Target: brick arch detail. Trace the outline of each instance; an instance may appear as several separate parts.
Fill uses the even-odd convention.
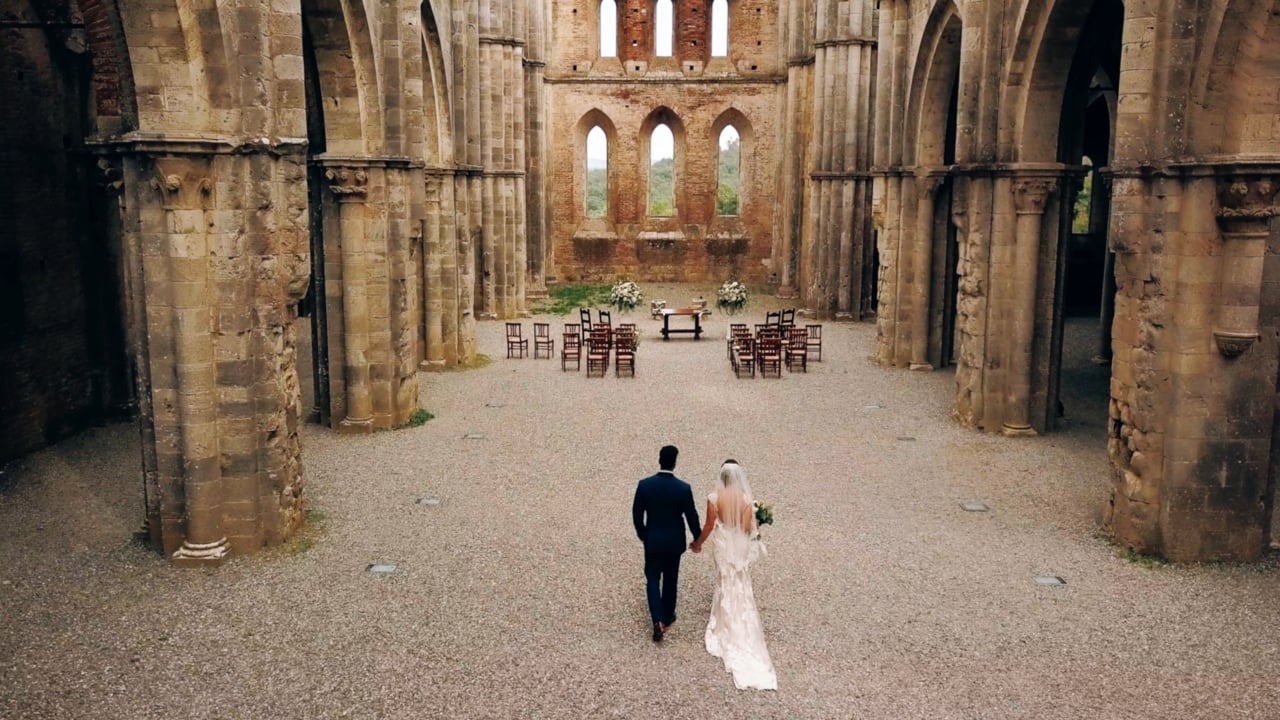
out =
[[[748,205],[752,174],[755,169],[755,163],[751,162],[754,146],[754,130],[748,117],[738,108],[730,107],[717,116],[711,127],[711,141],[718,155],[719,149],[719,139],[725,128],[732,126],[739,135],[739,178],[740,182],[739,201],[739,214]],[[718,156],[715,165],[718,169]]]
[[[92,70],[91,86],[95,110],[101,131],[101,121],[107,118],[118,118],[118,130],[125,131],[137,128],[137,103],[127,45],[116,0],[78,0],[83,17]]]

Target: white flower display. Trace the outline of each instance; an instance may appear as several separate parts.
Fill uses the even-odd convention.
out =
[[[749,293],[745,284],[737,280],[725,282],[717,291],[717,307],[731,315],[739,313],[744,309],[749,297]]]
[[[620,281],[612,287],[610,295],[610,304],[621,311],[631,311],[642,301],[643,296],[638,284],[632,281]]]

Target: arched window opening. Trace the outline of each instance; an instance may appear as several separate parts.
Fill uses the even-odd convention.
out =
[[[718,143],[718,186],[716,203],[717,215],[724,216],[735,216],[739,214],[740,198],[740,135],[731,124],[721,131]]]
[[[655,56],[660,57],[671,57],[673,49],[674,28],[673,21],[673,0],[658,0],[656,5],[655,20],[656,35],[655,40]]]
[[[674,136],[670,128],[665,124],[659,124],[651,133],[650,144],[649,216],[672,217],[675,211],[674,152]]]
[[[617,8],[615,0],[602,0],[600,7],[599,17],[600,21],[599,34],[600,57],[617,57],[616,37],[617,33]]]
[[[726,57],[728,41],[728,0],[713,0],[711,11],[711,57]]]
[[[1073,209],[1072,234],[1083,235],[1091,233],[1093,229],[1091,220],[1092,210],[1092,191],[1095,172],[1092,168],[1093,162],[1087,155],[1082,158],[1082,164],[1091,168],[1085,177],[1079,191],[1076,196]]]
[[[601,218],[607,216],[608,206],[608,142],[606,134],[601,127],[595,125],[587,135],[586,172],[586,215],[590,218]]]

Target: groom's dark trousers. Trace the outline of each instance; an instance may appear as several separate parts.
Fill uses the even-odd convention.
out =
[[[670,624],[675,618],[680,560],[688,542],[685,535],[685,522],[695,539],[700,533],[699,518],[690,486],[668,471],[660,471],[656,474],[641,480],[637,487],[632,509],[633,520],[638,537],[644,543],[648,606],[653,623]]]

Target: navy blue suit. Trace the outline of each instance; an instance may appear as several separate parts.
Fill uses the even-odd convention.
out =
[[[685,521],[694,538],[700,534],[699,518],[690,486],[669,471],[660,471],[654,475],[641,480],[637,487],[632,507],[633,520],[638,537],[644,544],[648,604],[653,623],[671,624],[675,619],[680,559],[688,544],[685,534]]]

